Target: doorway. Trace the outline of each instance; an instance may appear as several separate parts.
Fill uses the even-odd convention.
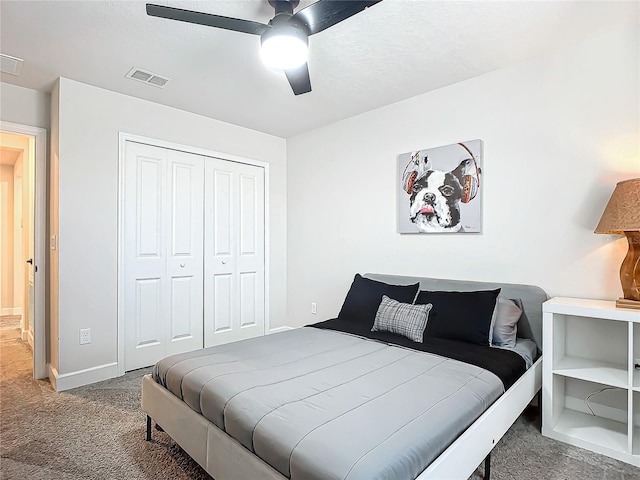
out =
[[[47,378],[46,362],[45,307],[45,219],[46,133],[44,129],[5,122],[0,122],[0,252],[1,256],[0,281],[0,314],[3,328],[17,328],[22,341],[28,342],[32,353],[32,369],[34,378]]]

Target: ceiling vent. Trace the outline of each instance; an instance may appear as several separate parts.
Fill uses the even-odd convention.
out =
[[[125,77],[147,84],[160,88],[164,88],[170,79],[161,76],[151,72],[135,67],[134,66],[125,76]]]
[[[23,66],[24,60],[19,58],[3,54],[0,54],[0,72],[15,75],[20,75]]]

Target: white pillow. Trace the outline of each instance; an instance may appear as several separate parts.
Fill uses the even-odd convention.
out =
[[[424,332],[428,319],[428,314],[432,307],[432,304],[426,304],[416,305],[399,302],[383,295],[380,305],[376,314],[373,326],[371,331],[387,331],[405,336],[415,342],[422,343]]]
[[[498,296],[492,319],[489,334],[490,345],[512,348],[516,346],[517,328],[517,324],[523,312],[516,300],[512,300],[500,297]]]

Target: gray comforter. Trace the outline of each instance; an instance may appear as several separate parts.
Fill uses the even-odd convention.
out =
[[[191,407],[284,475],[293,479],[413,479],[504,392],[503,384],[494,374],[478,367],[431,354],[390,345],[334,331],[311,328],[302,328],[276,334],[166,358],[154,367],[154,378]]]

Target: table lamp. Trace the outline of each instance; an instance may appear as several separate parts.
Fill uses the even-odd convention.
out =
[[[628,252],[621,266],[620,275],[624,298],[619,298],[616,302],[616,307],[625,308],[640,309],[640,178],[634,178],[617,183],[616,187],[603,213],[599,223],[594,233],[609,234],[624,234],[628,241]]]

